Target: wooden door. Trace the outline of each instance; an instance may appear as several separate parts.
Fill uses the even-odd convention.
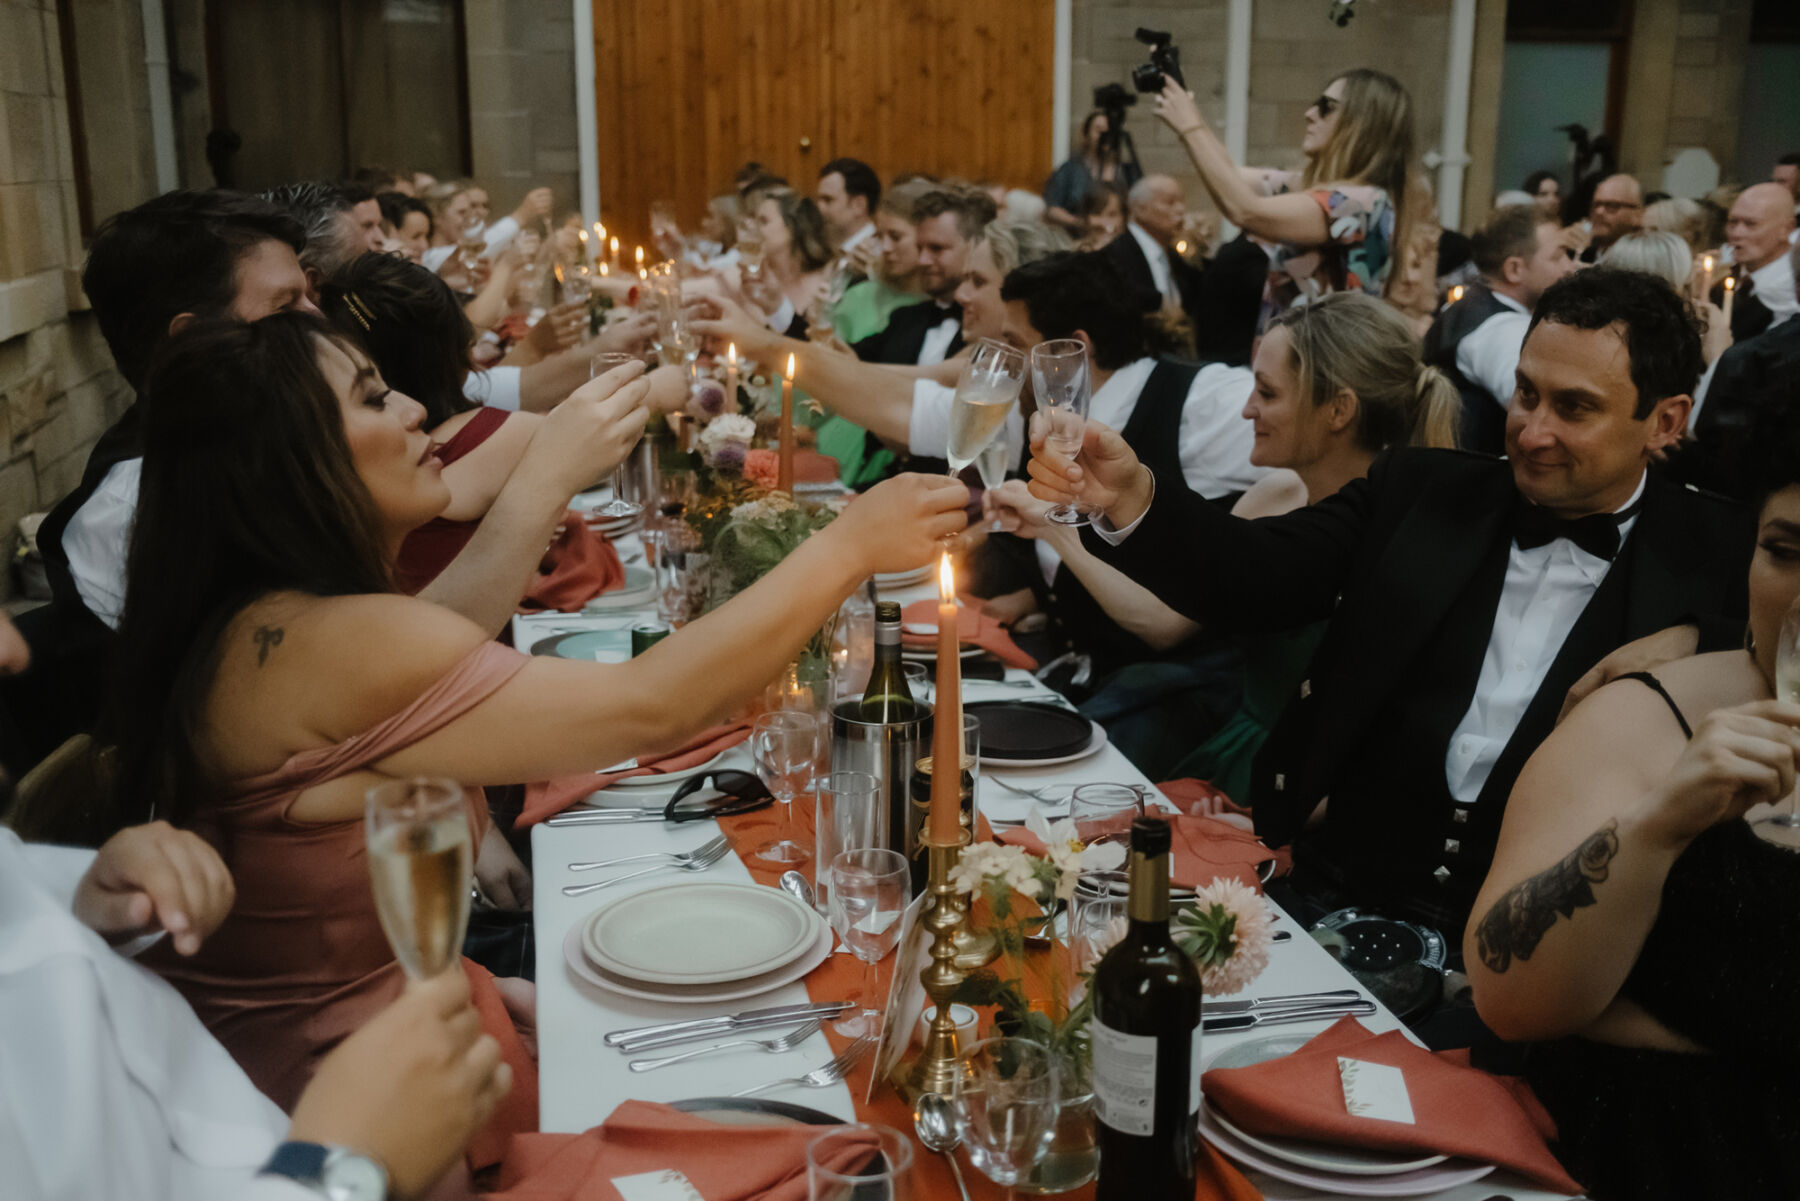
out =
[[[593,0],[602,219],[629,242],[645,239],[652,200],[672,200],[685,227],[692,228],[710,197],[729,191],[735,169],[753,158],[810,195],[821,165],[838,155],[862,158],[887,179],[908,170],[1038,188],[1051,166],[1053,0],[683,0]]]

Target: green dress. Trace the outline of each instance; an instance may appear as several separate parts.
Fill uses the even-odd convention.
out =
[[[819,452],[838,460],[841,483],[857,490],[884,479],[890,471],[897,456],[860,426],[832,413],[816,423]],[[848,345],[886,329],[891,312],[920,298],[875,279],[865,279],[849,287],[832,313],[834,334]]]
[[[851,285],[845,292],[832,313],[833,331],[845,344],[850,345],[885,329],[893,311],[902,306],[916,302],[923,297],[901,291],[882,281],[870,278]]]
[[[1169,775],[1172,779],[1195,777],[1209,781],[1239,804],[1249,805],[1252,762],[1306,674],[1328,623],[1320,622],[1261,638],[1246,639],[1244,688],[1241,706],[1207,741],[1183,758]]]

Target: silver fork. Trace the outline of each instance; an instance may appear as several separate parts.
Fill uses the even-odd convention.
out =
[[[661,864],[622,876],[589,884],[565,886],[562,890],[564,895],[574,897],[662,870],[680,870],[692,872],[704,872],[729,853],[729,843],[721,840],[709,855],[678,863]]]
[[[684,852],[651,852],[601,861],[570,863],[567,870],[584,871],[658,858],[669,858],[680,865],[711,854],[721,844],[729,843],[725,835],[720,835],[696,849]]]
[[[763,1084],[730,1095],[734,1097],[744,1097],[777,1088],[793,1085],[808,1087],[825,1087],[843,1080],[848,1074],[874,1047],[876,1041],[873,1037],[865,1036],[857,1039],[841,1053],[826,1064],[801,1076]]]
[[[782,1053],[794,1048],[822,1028],[823,1019],[811,1021],[777,1038],[764,1040],[744,1039],[715,1044],[666,1057],[632,1060],[627,1064],[632,1072],[644,1072],[729,1048],[744,1047],[757,1047],[768,1053]]]
[[[1067,798],[1048,796],[1042,791],[1024,788],[1013,784],[989,773],[985,778],[990,781],[1015,794],[1027,797],[1048,804],[1067,804]]]

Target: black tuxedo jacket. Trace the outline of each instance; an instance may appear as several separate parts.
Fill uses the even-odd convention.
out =
[[[1671,470],[1677,479],[1739,498],[1746,479],[1737,469],[1740,455],[1765,411],[1782,405],[1800,376],[1800,319],[1791,318],[1769,327],[1765,332],[1729,347],[1717,362],[1693,428],[1694,442],[1685,445],[1671,462]]]
[[[1773,314],[1758,297],[1749,275],[1741,276],[1734,303],[1730,327],[1734,343],[1741,343],[1760,335],[1770,328],[1773,322]],[[1722,282],[1713,287],[1709,297],[1715,305],[1723,305],[1724,291]]]
[[[1098,252],[1112,260],[1125,276],[1137,306],[1146,311],[1153,311],[1161,307],[1165,298],[1157,287],[1149,261],[1135,238],[1127,228]],[[1172,251],[1167,253],[1173,283],[1179,295],[1182,309],[1192,317],[1196,307],[1199,272]]]
[[[1484,644],[1494,621],[1493,599],[1472,607],[1473,580],[1510,546],[1510,516],[1517,494],[1507,462],[1455,451],[1401,449],[1380,456],[1368,474],[1317,505],[1257,522],[1235,518],[1180,489],[1161,486],[1139,527],[1116,549],[1089,532],[1087,544],[1180,611],[1209,625],[1241,632],[1274,632],[1329,618],[1328,631],[1305,681],[1291,698],[1256,763],[1251,798],[1257,830],[1271,846],[1291,842],[1324,797],[1331,796],[1330,820],[1390,826],[1394,842],[1405,844],[1421,822],[1438,829],[1444,820],[1436,799],[1385,795],[1383,813],[1341,814],[1338,791],[1382,792],[1379,781],[1349,780],[1345,771],[1364,742],[1429,668],[1422,651],[1451,628]],[[1735,619],[1741,632],[1753,516],[1735,504],[1673,484],[1651,473],[1641,513],[1618,560],[1572,629],[1491,774],[1475,811],[1497,836],[1498,816],[1525,761],[1552,729],[1567,689],[1598,660],[1627,641],[1695,618]],[[1419,749],[1442,764],[1445,746]]]
[[[852,349],[863,361],[899,365],[916,365],[928,332],[947,320],[957,320],[959,326],[946,353],[946,358],[954,356],[963,346],[960,306],[939,307],[933,300],[928,300],[900,307],[892,312],[885,328],[853,344]]]

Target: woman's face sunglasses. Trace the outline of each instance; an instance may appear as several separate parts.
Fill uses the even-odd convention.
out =
[[[1316,109],[1322,119],[1331,116],[1338,108],[1341,102],[1325,94],[1321,94],[1313,103],[1312,107]]]
[[[664,819],[670,822],[687,822],[754,811],[771,805],[774,798],[765,784],[754,774],[737,770],[721,770],[705,773],[688,779],[675,792],[665,808]],[[703,789],[711,789],[716,795],[695,797]]]

